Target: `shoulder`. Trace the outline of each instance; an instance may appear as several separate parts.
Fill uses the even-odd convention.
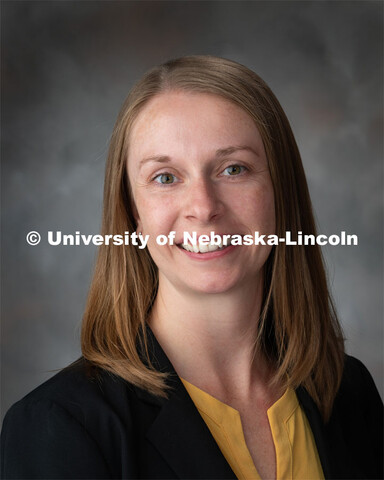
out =
[[[370,381],[372,378],[370,373],[362,361],[354,357],[349,355],[345,355],[345,359],[343,377],[344,380],[355,381],[357,380],[365,382],[366,381]]]
[[[339,390],[336,396],[331,417],[327,427],[329,437],[335,451],[342,445],[346,445],[350,461],[354,463],[356,478],[382,478],[383,444],[383,403],[371,375],[362,362],[353,357],[346,356],[343,376]]]
[[[130,408],[130,397],[134,392],[124,380],[105,371],[91,366],[85,360],[80,360],[55,375],[12,406],[5,416],[1,437],[2,469],[3,478],[57,478],[57,472],[68,478],[91,478],[109,478],[118,463],[114,449],[117,437],[129,444],[131,415]]]
[[[345,424],[352,425],[356,433],[360,427],[362,431],[376,431],[378,436],[382,424],[383,414],[383,403],[370,372],[361,361],[351,356],[346,355],[343,374],[340,386],[334,402],[332,417]]]
[[[48,416],[60,412],[62,416],[71,417],[87,430],[92,429],[92,422],[93,418],[111,415],[117,415],[122,418],[129,416],[129,407],[134,390],[125,380],[93,365],[81,358],[55,375],[51,378],[36,388],[10,408],[4,420],[4,428],[10,420],[15,421],[28,419],[31,424],[39,422]]]
[[[36,388],[23,398],[12,406],[9,413],[13,414],[24,410],[33,409],[36,413],[45,406],[51,405],[61,409],[81,421],[82,410],[86,406],[88,410],[91,404],[95,408],[101,404],[106,407],[117,391],[126,391],[127,387],[126,383],[120,378],[113,375],[106,371],[91,365],[85,360],[81,358],[56,374],[51,378]]]
[[[343,374],[339,390],[336,399],[340,403],[348,402],[349,404],[362,405],[366,405],[373,402],[378,406],[383,404],[373,379],[369,371],[361,361],[346,354]]]

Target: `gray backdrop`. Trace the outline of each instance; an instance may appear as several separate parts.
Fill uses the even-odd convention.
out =
[[[383,327],[383,242],[382,213],[383,171],[382,104],[382,62],[383,3],[365,1],[339,2],[285,1],[259,2],[197,1],[175,2],[72,2],[2,1],[2,316],[1,403],[2,415],[10,405],[79,355],[79,329],[95,256],[95,247],[50,247],[44,238],[48,229],[66,232],[98,233],[100,225],[104,163],[109,139],[118,110],[131,85],[147,69],[170,58],[188,54],[212,54],[227,57],[245,64],[263,77],[278,96],[290,120],[302,154],[320,230],[327,234],[345,231],[359,235],[358,247],[330,247],[324,250],[330,283],[347,340],[348,351],[363,360],[372,373],[381,392],[383,387],[382,353]],[[29,246],[24,238],[31,229],[43,234],[43,241],[37,246]]]

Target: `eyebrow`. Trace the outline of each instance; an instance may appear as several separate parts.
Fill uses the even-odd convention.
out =
[[[224,148],[216,150],[215,157],[220,158],[230,155],[238,151],[248,151],[252,153],[257,156],[259,155],[252,147],[246,146],[231,146]],[[141,160],[139,164],[139,169],[145,164],[149,162],[163,163],[172,161],[170,156],[164,155],[156,155],[148,157]]]
[[[218,149],[216,152],[216,157],[221,158],[219,157],[224,157],[232,154],[238,151],[244,151],[242,150],[248,151],[252,153],[257,156],[259,156],[259,155],[252,147],[243,145],[239,145],[241,146],[230,146],[222,149]]]

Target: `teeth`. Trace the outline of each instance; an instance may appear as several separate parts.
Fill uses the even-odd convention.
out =
[[[200,252],[201,253],[205,253],[209,252],[209,246],[207,245],[201,245],[199,244],[198,248]]]
[[[199,245],[181,244],[182,248],[188,251],[196,253],[203,253],[212,252],[223,248],[222,242],[220,242],[220,245],[208,244],[209,245],[197,244]]]
[[[203,253],[212,252],[221,249],[225,248],[233,243],[235,239],[233,238],[226,238],[226,245],[223,245],[223,241],[222,238],[218,244],[211,244],[205,245],[202,244],[192,245],[188,243],[186,244],[184,243],[180,245],[182,248],[188,251],[196,253]]]

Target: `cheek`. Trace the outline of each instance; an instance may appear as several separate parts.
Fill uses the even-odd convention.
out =
[[[263,219],[263,222],[269,234],[275,233],[275,210],[274,195],[272,189],[267,191],[262,198],[262,200],[260,203],[261,207],[260,211],[260,215]]]
[[[263,186],[258,186],[257,190],[253,189],[242,191],[240,198],[236,199],[236,203],[232,204],[238,213],[239,218],[242,218],[243,220],[251,230],[258,230],[262,233],[274,234],[275,228],[275,213],[274,196],[272,186],[267,185]]]
[[[137,207],[139,222],[138,220],[138,225],[140,225],[144,234],[155,234],[168,233],[173,218],[175,214],[173,202],[168,199],[160,199],[155,195],[151,196],[145,195],[141,196],[138,194],[136,203]]]

